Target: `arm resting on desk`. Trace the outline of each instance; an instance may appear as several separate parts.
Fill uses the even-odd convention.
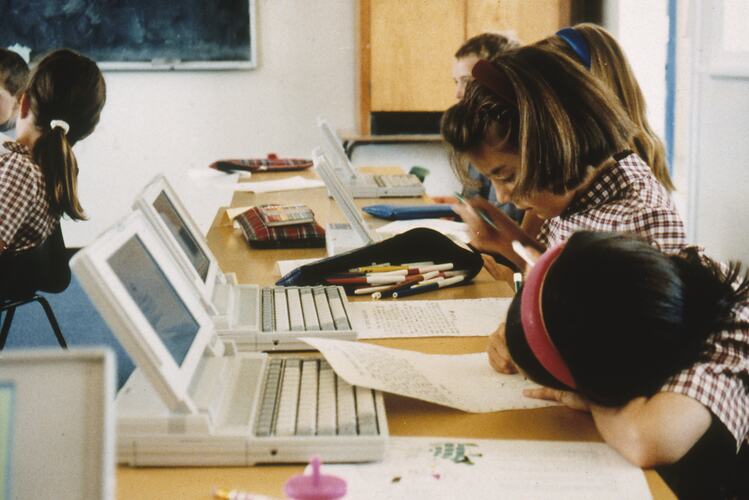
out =
[[[647,468],[677,462],[691,449],[708,429],[711,423],[711,414],[701,403],[687,396],[670,392],[660,392],[650,398],[640,397],[632,400],[624,406],[616,408],[605,407],[592,404],[573,392],[544,388],[528,390],[524,393],[530,397],[558,401],[573,409],[591,412],[597,428],[606,443],[610,445],[636,466]]]
[[[648,399],[637,398],[620,408],[607,408],[591,405],[591,412],[597,427],[606,442],[618,451],[626,458],[640,467],[649,467],[677,462],[684,456],[709,428],[711,421],[711,414],[701,403],[687,396],[670,392],[661,392]]]

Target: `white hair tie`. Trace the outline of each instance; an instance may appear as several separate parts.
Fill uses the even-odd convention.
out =
[[[68,133],[70,128],[68,123],[66,121],[62,120],[51,120],[50,123],[50,129],[53,130],[58,127],[62,129],[63,130],[65,135]]]

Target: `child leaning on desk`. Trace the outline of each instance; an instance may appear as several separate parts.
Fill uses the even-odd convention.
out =
[[[72,146],[92,132],[98,122],[105,99],[105,85],[103,77],[95,62],[73,51],[62,49],[51,53],[39,62],[20,97],[18,119],[16,123],[17,137],[15,142],[5,142],[6,151],[0,157],[0,254],[29,249],[41,244],[55,229],[62,215],[66,214],[73,219],[84,219],[84,214],[77,197],[77,181],[78,167]]]
[[[442,135],[451,146],[453,165],[459,170],[469,161],[491,179],[501,200],[512,200],[519,208],[528,209],[543,219],[537,239],[523,231],[482,199],[471,200],[473,208],[485,211],[499,230],[484,222],[471,207],[457,206],[456,210],[471,227],[473,246],[484,253],[500,254],[522,268],[524,264],[511,247],[512,239],[541,248],[563,241],[577,230],[586,229],[636,233],[664,252],[678,252],[686,244],[683,224],[665,187],[655,178],[648,165],[629,147],[637,130],[618,100],[603,84],[581,65],[553,48],[539,44],[508,51],[489,61],[476,62],[473,72],[475,80],[468,85],[465,98],[447,110],[442,119]]]
[[[544,253],[533,265],[522,289],[509,308],[505,332],[494,340],[488,356],[495,370],[510,374],[519,369],[544,387],[526,391],[527,396],[557,401],[577,410],[590,412],[603,440],[640,467],[655,467],[680,498],[749,498],[749,277],[737,263],[725,267],[707,258],[695,247],[684,248],[679,254],[666,255],[641,239],[621,234],[582,231]]]

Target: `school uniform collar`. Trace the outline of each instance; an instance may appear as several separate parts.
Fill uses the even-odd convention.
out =
[[[30,157],[31,153],[30,149],[26,146],[20,143],[13,141],[7,141],[3,143],[3,147],[9,151],[13,153],[21,154]]]
[[[590,210],[605,204],[618,197],[630,186],[636,178],[641,178],[643,172],[649,175],[650,169],[636,154],[628,151],[614,155],[615,164],[599,174],[587,190],[580,192],[567,207],[561,215],[562,217]]]

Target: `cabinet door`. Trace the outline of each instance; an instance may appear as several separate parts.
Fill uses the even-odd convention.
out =
[[[454,103],[454,86],[451,76],[454,53],[465,39],[465,0],[370,0],[370,83],[371,111],[442,111]]]
[[[466,38],[485,32],[501,32],[514,34],[522,44],[530,44],[554,34],[561,27],[569,25],[570,19],[571,0],[467,0],[466,5]]]

